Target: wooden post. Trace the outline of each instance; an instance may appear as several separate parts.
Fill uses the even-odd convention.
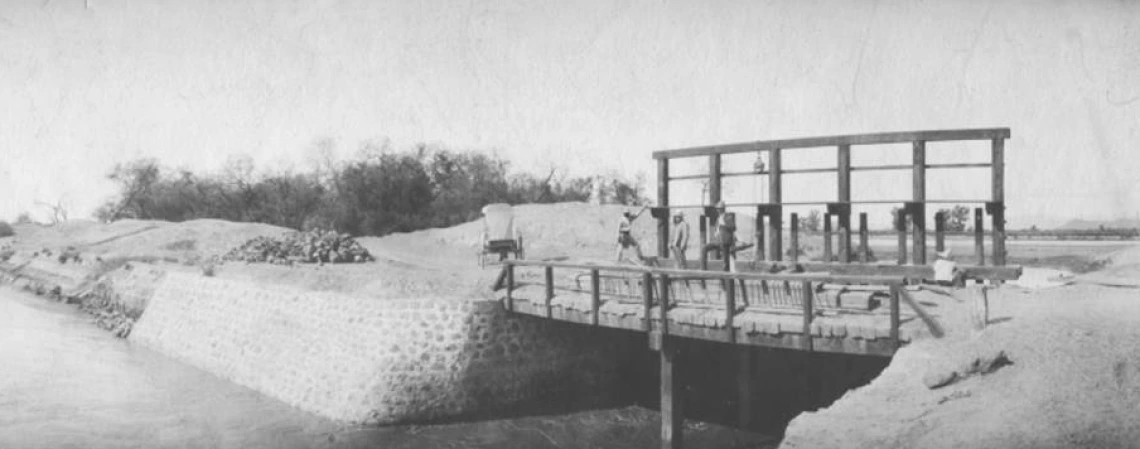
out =
[[[866,263],[870,261],[869,235],[868,222],[868,216],[866,212],[862,212],[859,216],[860,226],[860,246],[862,250],[860,257],[860,261]]]
[[[657,184],[658,207],[668,207],[669,203],[669,159],[662,158],[658,160],[658,186]],[[659,259],[667,259],[669,256],[669,217],[667,216],[663,219],[659,219],[658,224],[658,234],[657,238]]]
[[[837,198],[839,203],[844,204],[844,209],[837,219],[836,227],[839,231],[839,262],[849,263],[852,259],[852,237],[849,232],[852,228],[852,214],[850,214],[850,202],[852,202],[852,148],[848,145],[840,145],[836,154],[836,182],[839,190]]]
[[[698,247],[700,266],[701,270],[707,270],[708,254],[707,256],[706,245],[709,243],[708,238],[708,221],[706,216],[703,213],[699,218],[699,230],[700,242]]]
[[[552,307],[551,302],[554,295],[553,290],[554,283],[553,278],[553,266],[545,266],[545,289],[546,291],[545,300],[546,318],[552,318]]]
[[[830,213],[823,213],[823,256],[824,262],[831,262],[833,257],[832,254],[832,238],[831,215]]]
[[[813,351],[813,346],[812,329],[811,325],[814,318],[813,303],[813,295],[812,286],[810,281],[803,281],[802,286],[803,328],[803,334],[805,350],[809,351]]]
[[[895,348],[900,346],[899,332],[900,324],[900,306],[899,302],[901,293],[903,287],[899,285],[892,285],[890,288],[890,338]]]
[[[985,265],[984,234],[984,225],[983,208],[975,208],[974,213],[975,254],[977,259],[977,263],[980,267]]]
[[[935,224],[936,252],[941,252],[945,250],[945,226],[946,215],[941,211],[935,213]]]
[[[907,250],[907,213],[905,208],[899,210],[896,221],[895,226],[898,233],[898,265],[905,265],[908,263]]]
[[[666,274],[659,274],[659,285],[658,292],[659,302],[660,332],[662,337],[668,333],[667,311],[670,298],[669,291],[669,276]]]
[[[592,315],[591,320],[591,324],[595,326],[599,325],[600,295],[600,284],[599,269],[593,269],[590,271],[591,281],[591,309]]]
[[[839,217],[840,222],[838,232],[838,241],[839,261],[843,263],[850,263],[851,259],[850,250],[850,241],[849,220],[844,220],[844,217],[850,218],[844,214],[840,214]]]
[[[797,213],[790,213],[790,240],[789,245],[791,253],[791,262],[798,262],[799,254],[799,246],[798,242],[799,232],[799,222]]]
[[[996,203],[992,215],[992,257],[993,265],[998,266],[1005,266],[1005,234],[1004,203]]]
[[[837,180],[838,190],[837,201],[844,204],[844,209],[837,219],[837,227],[839,231],[839,245],[840,262],[851,263],[851,218],[850,213],[851,191],[851,183],[850,172],[851,168],[850,145],[839,145],[837,152]]]
[[[679,358],[679,351],[674,340],[662,336],[662,343],[660,353],[660,390],[661,435],[662,447],[669,449],[681,449],[683,442],[683,423],[682,396],[683,392],[682,383],[679,377],[680,372],[678,368]]]
[[[507,290],[506,294],[507,304],[507,309],[514,312],[513,290],[515,286],[514,271],[514,265],[508,263],[506,266],[507,274]]]
[[[913,141],[913,201],[917,203],[912,215],[912,222],[914,235],[913,239],[914,263],[919,266],[926,263],[925,203],[926,199],[926,154],[925,141]]]
[[[767,260],[767,255],[765,251],[765,236],[764,227],[765,223],[763,214],[759,213],[759,206],[758,209],[755,220],[755,260]]]
[[[723,284],[725,288],[726,301],[725,316],[725,325],[726,337],[725,341],[729,343],[735,343],[734,316],[736,307],[735,292],[735,280],[731,278],[725,280]]]
[[[994,265],[1004,266],[1006,261],[1005,238],[1004,199],[1004,138],[992,139],[992,168],[992,201],[998,204],[992,214],[993,222],[992,226],[993,240],[993,249],[992,249]]]
[[[709,155],[709,186],[708,191],[710,204],[715,206],[722,198],[721,194],[722,190],[721,171],[721,155],[717,154]]]
[[[770,150],[769,167],[769,197],[768,202],[775,208],[774,212],[769,218],[769,236],[770,242],[769,247],[770,255],[769,260],[776,261],[783,260],[782,243],[782,207],[779,206],[782,202],[781,185],[781,151],[778,147]]]
[[[644,331],[649,332],[652,330],[651,317],[651,311],[653,300],[653,278],[652,274],[647,272],[643,274],[643,303],[644,311],[643,315],[644,319],[643,326]]]

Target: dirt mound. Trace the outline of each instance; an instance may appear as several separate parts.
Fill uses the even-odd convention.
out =
[[[1080,276],[1078,280],[1082,282],[1113,286],[1140,287],[1140,244],[1130,248],[1122,249],[1111,253],[1097,260],[1096,264],[1104,267],[1100,269]]]
[[[781,448],[882,447],[886,448],[1035,447],[1136,447],[1140,437],[1140,410],[1134,405],[1140,401],[1140,375],[1133,352],[1140,343],[1140,306],[1134,290],[1085,285],[1074,285],[1034,291],[1005,286],[991,302],[991,326],[980,333],[952,335],[945,339],[924,341],[901,349],[887,369],[869,385],[849,393],[827,409],[802,414],[789,425]],[[972,362],[987,354],[1004,354],[1010,363],[990,373],[972,375],[942,388],[931,389],[923,380],[940,373],[969,371]],[[963,323],[950,322],[948,329],[963,329]]]

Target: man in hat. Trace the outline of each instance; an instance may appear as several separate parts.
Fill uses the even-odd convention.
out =
[[[689,225],[684,219],[683,213],[679,209],[673,216],[674,231],[670,244],[677,263],[677,268],[681,269],[685,269],[686,257],[685,253],[688,245],[690,232]]]
[[[636,214],[628,210],[624,211],[619,222],[617,247],[615,261],[621,262],[624,250],[631,247],[636,251],[638,263],[645,261],[639,245],[636,239],[632,236],[632,227],[633,223],[644,211],[649,206],[643,206]]]

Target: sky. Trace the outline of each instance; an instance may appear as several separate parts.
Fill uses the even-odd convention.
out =
[[[306,168],[320,139],[332,140],[341,156],[350,157],[364,142],[388,140],[397,148],[425,142],[456,149],[496,150],[518,169],[541,171],[555,165],[574,175],[606,173],[645,174],[651,193],[656,182],[652,151],[690,146],[820,135],[951,128],[1008,127],[1006,201],[1011,226],[1076,218],[1105,219],[1140,216],[1140,1],[703,1],[622,0],[608,1],[346,1],[230,0],[224,1],[0,0],[0,220],[28,211],[42,220],[48,211],[36,202],[63,203],[74,217],[87,217],[116,190],[106,175],[116,163],[153,156],[167,166],[209,171],[243,155],[265,169]],[[989,196],[985,171],[931,179],[930,197]],[[856,191],[893,199],[910,178],[856,179]],[[929,159],[949,162],[984,159],[984,150],[967,146],[931,146]],[[785,197],[815,196],[826,181],[804,179],[785,184]],[[725,191],[752,200],[761,183],[745,180]],[[868,148],[865,161],[890,160],[907,152]],[[805,165],[830,160],[827,152],[805,152]],[[678,195],[699,195],[679,184]]]

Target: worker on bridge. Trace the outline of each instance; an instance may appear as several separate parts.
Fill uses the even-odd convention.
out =
[[[688,244],[690,232],[689,224],[684,219],[684,215],[682,211],[678,210],[673,217],[674,230],[670,245],[677,263],[677,268],[682,269],[686,268],[686,252]]]
[[[645,205],[636,214],[628,210],[624,211],[619,222],[615,261],[622,262],[624,250],[632,247],[636,251],[637,258],[634,262],[638,264],[644,264],[644,258],[639,243],[632,235],[632,230],[633,222],[649,207]]]

